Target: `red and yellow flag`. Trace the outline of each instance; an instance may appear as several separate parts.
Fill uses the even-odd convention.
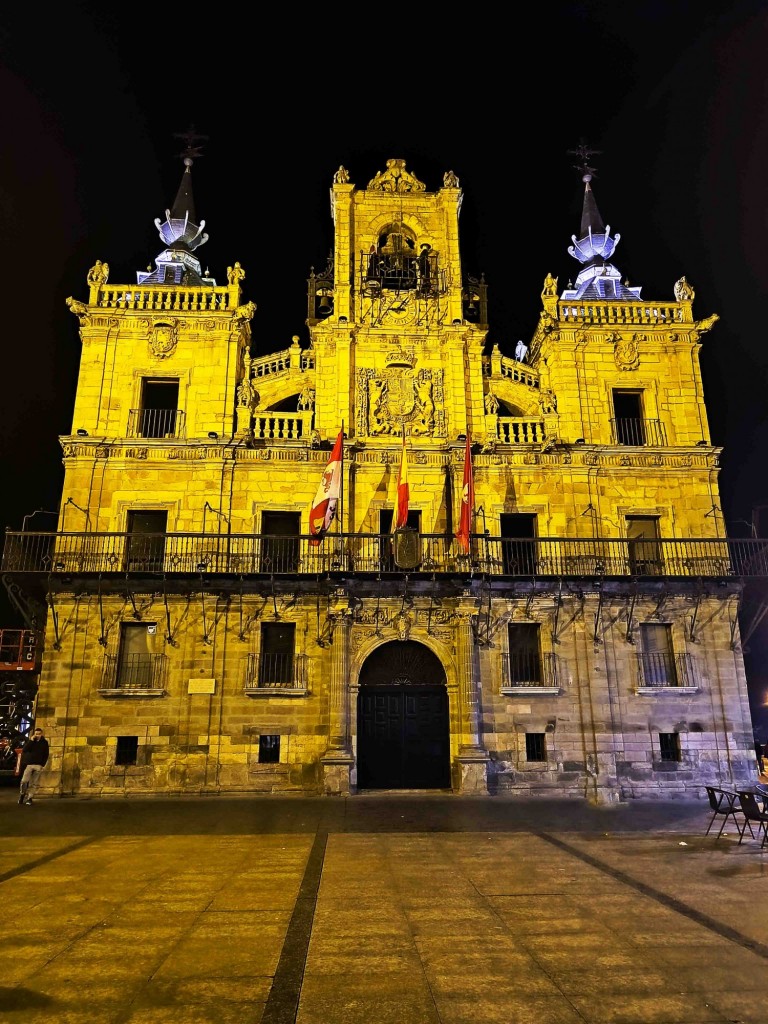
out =
[[[471,440],[469,433],[467,434],[464,464],[463,483],[458,531],[455,535],[460,547],[465,554],[469,553],[470,547],[470,539],[472,524],[472,514],[475,502],[472,461],[471,454]]]
[[[309,525],[313,543],[319,543],[335,517],[341,489],[343,450],[343,429],[338,435],[328,463],[323,473],[319,487],[310,512]]]
[[[396,504],[393,522],[393,530],[407,526],[409,505],[409,487],[407,469],[407,465],[406,442],[405,431],[403,431],[403,436],[401,460],[397,482]]]

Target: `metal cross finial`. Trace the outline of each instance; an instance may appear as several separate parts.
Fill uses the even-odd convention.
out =
[[[590,147],[582,137],[577,148],[572,150],[568,150],[566,154],[578,157],[579,161],[574,167],[582,176],[587,175],[594,176],[596,172],[595,168],[591,167],[588,162],[589,158],[594,155],[601,155],[602,151],[595,150]]]
[[[208,141],[208,136],[197,134],[194,124],[191,124],[188,130],[182,133],[174,133],[174,137],[185,141],[186,145],[184,151],[178,155],[184,158],[196,159],[202,156],[202,149],[199,143]]]

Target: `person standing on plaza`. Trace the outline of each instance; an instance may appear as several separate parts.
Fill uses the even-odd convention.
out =
[[[44,736],[42,728],[36,727],[31,737],[25,743],[22,749],[21,760],[21,768],[22,776],[20,786],[19,804],[31,805],[40,780],[41,773],[49,758],[49,745]]]

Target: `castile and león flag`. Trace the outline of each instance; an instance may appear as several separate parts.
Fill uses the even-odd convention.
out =
[[[343,428],[337,436],[329,461],[326,466],[310,512],[309,525],[313,544],[318,544],[328,530],[336,515],[341,492],[343,453]]]

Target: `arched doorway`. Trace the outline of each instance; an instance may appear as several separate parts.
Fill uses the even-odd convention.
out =
[[[359,680],[357,745],[358,789],[412,789],[445,788],[450,787],[450,753],[448,705],[445,671],[437,656],[423,644],[410,640],[388,642],[372,653],[362,667]]]

